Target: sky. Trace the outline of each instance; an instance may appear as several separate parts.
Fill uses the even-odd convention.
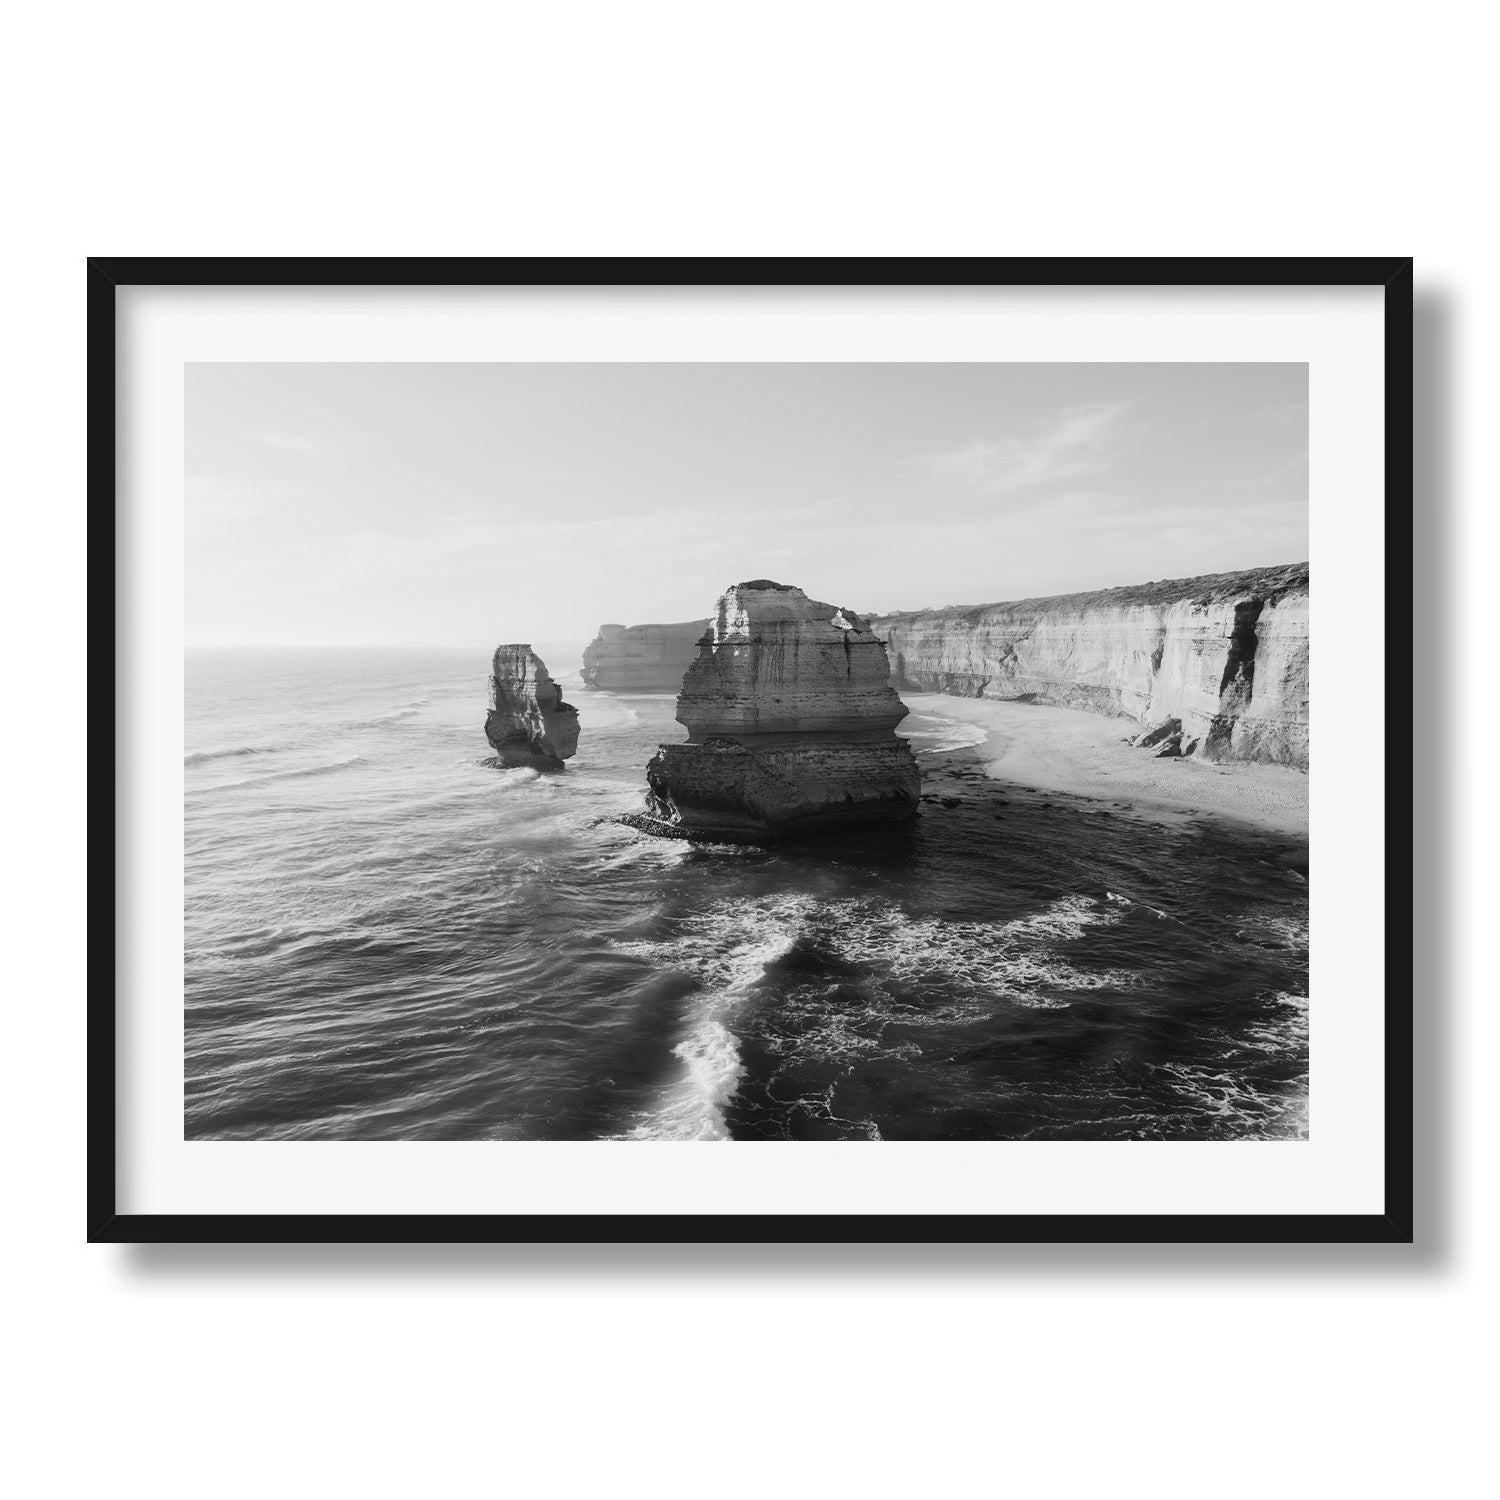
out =
[[[704,618],[731,583],[765,576],[862,613],[1007,600],[1307,560],[1308,552],[1308,384],[1305,364],[282,364],[189,364],[186,381],[186,636],[188,645],[492,645],[505,641],[587,641],[602,622],[631,624]]]

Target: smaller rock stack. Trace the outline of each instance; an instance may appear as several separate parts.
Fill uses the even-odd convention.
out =
[[[575,754],[579,735],[578,710],[562,701],[561,691],[529,644],[512,644],[496,647],[489,685],[489,710],[485,724],[486,738],[506,766],[527,765],[550,770],[563,770],[563,761]]]
[[[631,821],[654,832],[722,840],[770,842],[833,826],[910,820],[919,810],[920,774],[909,745],[893,731],[908,711],[892,687],[885,647],[854,612],[808,598],[802,589],[756,579],[726,590],[683,680],[676,717],[689,730],[689,743],[662,746],[647,767],[647,814]]]

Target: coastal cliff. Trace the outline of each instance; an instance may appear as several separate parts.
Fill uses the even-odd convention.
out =
[[[1309,761],[1309,567],[1306,563],[1006,603],[902,612],[870,618],[871,629],[887,646],[897,687],[912,691],[1048,703],[1123,716],[1143,727],[1141,741],[1158,753],[1192,755],[1202,759],[1272,762],[1307,769]]]
[[[545,665],[528,644],[507,644],[495,648],[489,685],[489,709],[485,724],[486,737],[504,765],[530,765],[542,769],[563,769],[563,761],[575,754],[579,736],[578,710],[562,701],[561,690],[551,678]]]
[[[583,653],[581,676],[586,686],[625,692],[676,691],[682,686],[683,676],[696,655],[699,639],[712,621],[704,619],[689,622],[627,626],[605,623]]]
[[[722,596],[682,682],[676,717],[688,730],[688,743],[662,746],[647,767],[647,817],[634,821],[655,831],[715,838],[777,839],[816,829],[852,823],[904,821],[916,815],[921,777],[908,743],[893,732],[908,711],[891,685],[887,651],[863,620],[851,611],[810,599],[802,590],[763,579],[734,585]]]

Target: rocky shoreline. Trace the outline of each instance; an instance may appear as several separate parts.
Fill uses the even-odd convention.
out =
[[[1017,796],[1045,800],[1075,799],[1081,805],[1105,808],[1113,815],[1160,822],[1215,818],[1306,842],[1309,829],[1309,777],[1289,767],[1241,762],[1212,764],[1182,757],[1163,758],[1135,744],[1132,722],[1054,706],[909,694],[912,712],[939,714],[973,726],[985,735],[980,743],[941,756],[970,769],[964,780],[976,786],[983,782],[1009,789]],[[940,757],[923,755],[924,813],[934,807],[928,795],[954,795],[951,788],[938,792],[929,769]]]

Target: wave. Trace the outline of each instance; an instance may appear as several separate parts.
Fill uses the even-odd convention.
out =
[[[373,726],[395,722],[415,715],[430,704],[430,698],[423,697],[369,719],[360,721],[364,726]]]
[[[184,766],[196,766],[223,759],[265,754],[276,753],[290,747],[279,745],[248,745],[227,747],[213,750],[190,752],[184,755]]]
[[[979,725],[934,714],[913,713],[900,732],[902,737],[914,742],[913,748],[919,753],[941,753],[982,744],[988,739],[987,731]]]
[[[685,921],[677,936],[666,941],[616,942],[618,950],[698,973],[705,990],[684,1038],[672,1049],[679,1067],[657,1106],[624,1137],[639,1140],[729,1140],[731,1136],[724,1112],[746,1072],[739,1050],[739,1040],[730,1024],[752,989],[766,977],[768,966],[793,948],[808,909],[815,904],[810,897],[784,897],[753,903],[741,910],[716,909]]]
[[[470,765],[496,774],[485,779],[495,781],[502,785],[514,785],[534,783],[541,784],[545,778],[537,767],[526,765],[505,765],[498,755],[492,755],[469,761]]]
[[[1274,992],[1266,997],[1268,1015],[1258,1024],[1250,1027],[1238,1038],[1239,1044],[1252,1050],[1278,1056],[1287,1055],[1305,1057],[1309,1044],[1309,1000],[1307,996],[1286,992]]]
[[[864,900],[831,903],[829,939],[839,957],[904,988],[925,989],[937,983],[971,1008],[1002,1002],[1025,1008],[1057,1009],[1068,1005],[1064,993],[1134,987],[1140,977],[1126,970],[1083,971],[1064,960],[1058,948],[1078,941],[1090,928],[1114,925],[1123,919],[1123,911],[1084,895],[1067,895],[1032,915],[998,923],[909,918],[897,910]]]
[[[1263,1016],[1255,1023],[1224,1036],[1225,1049],[1210,1063],[1160,1063],[1149,1068],[1158,1089],[1165,1088],[1164,1112],[1188,1113],[1194,1120],[1216,1119],[1227,1135],[1244,1140],[1305,1140],[1309,1138],[1309,1079],[1307,1068],[1309,1037],[1309,998],[1291,991],[1267,991],[1256,997],[1265,1008]]]
[[[894,1056],[921,1054],[909,1040],[886,1046],[881,1036],[891,1024],[919,1010],[924,1020],[977,1021],[999,1004],[1038,1009],[1066,1008],[1065,994],[1133,987],[1139,976],[1120,970],[1086,971],[1067,963],[1056,950],[1092,928],[1122,921],[1123,912],[1085,896],[1070,895],[1029,916],[998,924],[913,918],[877,902],[855,899],[823,901],[805,893],[718,904],[679,921],[671,937],[613,942],[616,950],[699,978],[704,996],[674,1054],[680,1066],[657,1108],[625,1137],[632,1139],[730,1139],[725,1112],[746,1072],[739,1052],[741,1034],[752,1035],[773,1054],[847,1062],[876,1053]],[[806,952],[863,987],[859,1006],[842,1011],[833,1000],[828,976],[798,984],[795,955]],[[795,966],[779,986],[774,1014],[755,1016],[745,1003],[773,969],[790,959]]]
[[[1251,1081],[1241,1074],[1207,1065],[1169,1063],[1150,1068],[1158,1083],[1167,1086],[1167,1105],[1188,1113],[1195,1122],[1207,1118],[1217,1120],[1226,1135],[1238,1140],[1307,1140],[1309,1136],[1309,1097],[1305,1079],[1283,1090]]]
[[[229,790],[284,780],[325,775],[363,763],[364,757],[356,755],[337,760],[312,766],[268,773],[193,789],[191,795],[200,796],[210,795]]]
[[[591,875],[610,873],[637,867],[670,869],[687,861],[695,852],[694,847],[685,841],[665,839],[646,834],[637,834],[635,838],[622,844],[612,842],[587,866]],[[622,828],[613,816],[601,816],[590,826],[613,836]]]
[[[1118,908],[1081,895],[1069,895],[1028,916],[999,923],[909,917],[894,907],[866,899],[821,900],[801,894],[765,897],[743,904],[724,903],[685,921],[677,935],[666,940],[616,944],[622,951],[650,959],[653,963],[697,973],[709,985],[733,988],[739,975],[735,965],[747,957],[761,962],[784,956],[799,937],[807,937],[834,960],[879,983],[922,990],[936,984],[969,1000],[1004,1000],[1026,1007],[1054,1008],[1067,1003],[1054,992],[1134,987],[1140,976],[1125,970],[1083,971],[1066,962],[1057,949],[1078,941],[1089,928],[1116,925],[1125,915]]]
[[[583,720],[591,729],[626,726],[640,723],[640,713],[613,692],[581,686],[566,685],[567,700],[581,709]]]
[[[1289,910],[1282,905],[1252,908],[1238,915],[1234,931],[1237,940],[1260,948],[1306,954],[1309,946],[1309,914],[1304,910]]]

